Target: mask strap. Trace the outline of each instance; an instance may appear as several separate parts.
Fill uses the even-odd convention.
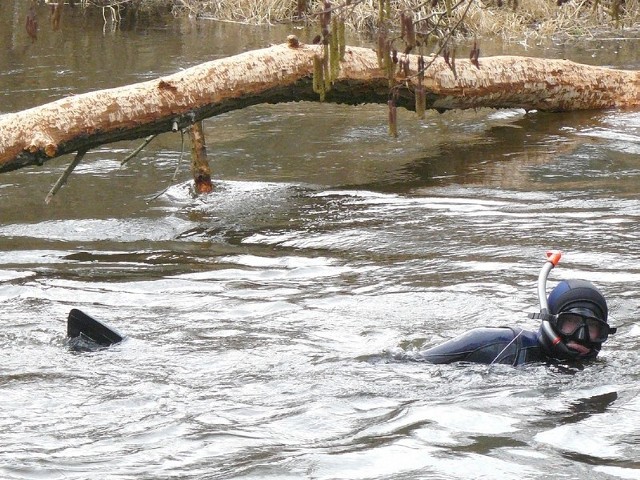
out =
[[[540,312],[536,312],[534,313],[530,313],[528,314],[528,318],[535,319],[540,319],[546,321],[547,321],[557,318],[555,317],[557,316],[546,313]]]

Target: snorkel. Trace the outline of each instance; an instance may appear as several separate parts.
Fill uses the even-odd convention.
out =
[[[546,351],[556,357],[563,359],[573,359],[578,357],[579,353],[568,348],[560,336],[553,329],[549,321],[549,311],[546,290],[546,284],[549,273],[559,262],[562,256],[562,251],[546,251],[547,260],[540,271],[538,279],[538,294],[540,306],[540,313],[530,316],[533,318],[538,318],[542,319],[541,328],[541,342]]]
[[[546,251],[547,260],[540,271],[538,279],[538,293],[540,308],[540,313],[542,318],[548,314],[548,305],[546,291],[546,284],[549,273],[559,262],[562,255],[562,251]],[[550,338],[554,338],[554,344],[558,343],[561,341],[560,337],[556,335],[547,319],[543,319],[542,327],[549,336]]]

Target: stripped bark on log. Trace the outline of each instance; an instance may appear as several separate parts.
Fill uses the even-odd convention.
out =
[[[313,57],[321,54],[321,46],[298,44],[290,39],[289,44],[279,45],[201,64],[172,75],[141,83],[67,97],[32,109],[0,116],[0,172],[37,164],[65,154],[120,140],[131,140],[187,127],[202,119],[255,104],[297,101],[319,101],[312,87]],[[468,60],[457,60],[455,74],[441,58],[435,59],[426,70],[422,84],[425,90],[427,108],[442,110],[485,107],[551,111],[615,108],[632,108],[640,106],[640,72],[620,70],[577,64],[570,61],[508,56],[480,58],[480,69]],[[348,46],[339,75],[324,101],[349,104],[386,103],[389,98],[389,81],[386,73],[379,68],[375,50]],[[399,89],[396,105],[415,110],[414,88],[417,83],[418,56],[408,55],[409,77],[396,79],[412,87]]]

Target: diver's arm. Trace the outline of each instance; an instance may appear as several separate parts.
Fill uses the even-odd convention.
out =
[[[476,328],[465,333],[442,344],[427,349],[420,352],[419,359],[436,364],[441,364],[462,361],[487,364],[496,363],[512,363],[516,358],[518,347],[516,340],[518,333],[510,328]]]

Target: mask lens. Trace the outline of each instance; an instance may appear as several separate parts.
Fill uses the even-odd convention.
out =
[[[558,316],[556,325],[558,330],[561,334],[568,335],[572,335],[577,329],[583,325],[583,319],[580,315],[572,313],[562,313]]]
[[[607,339],[608,335],[608,325],[600,320],[593,318],[587,318],[586,322],[588,329],[590,340],[596,342],[601,342]]]
[[[571,312],[565,312],[558,314],[556,322],[556,327],[559,333],[566,336],[572,336],[582,327],[586,327],[590,342],[602,343],[608,338],[609,330],[608,324],[596,318],[583,315]]]

